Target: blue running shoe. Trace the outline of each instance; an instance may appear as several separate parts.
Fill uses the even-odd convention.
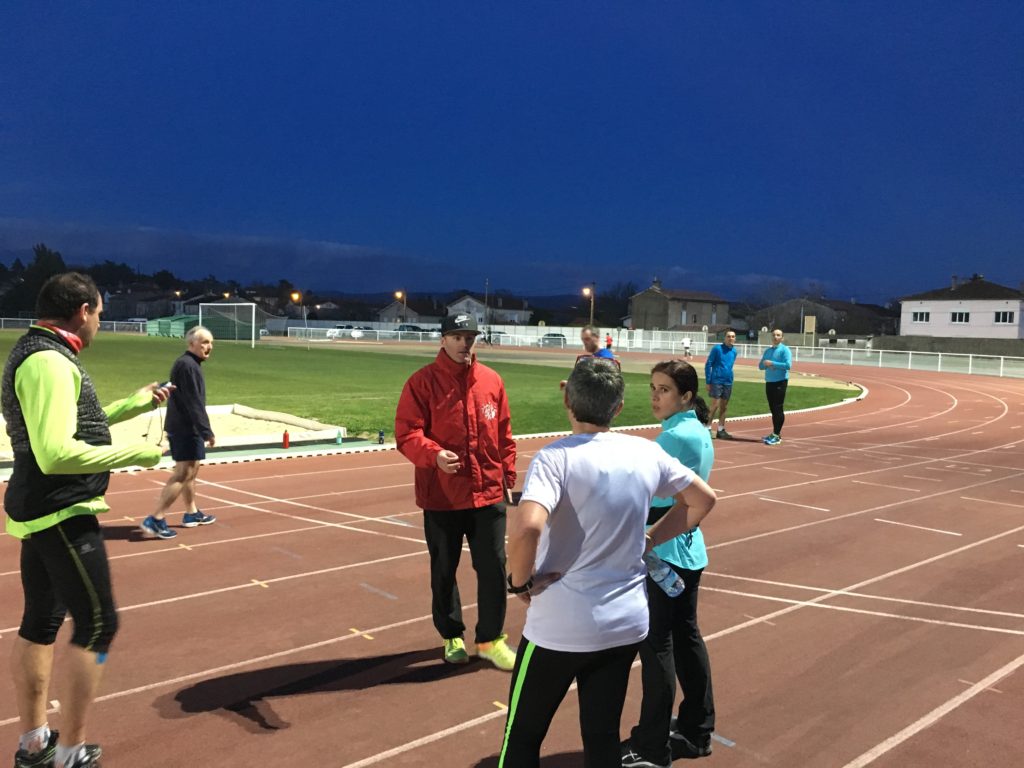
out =
[[[189,528],[196,527],[200,525],[208,525],[213,523],[217,520],[215,516],[202,513],[198,510],[193,513],[184,513],[182,527]]]
[[[171,539],[177,536],[176,531],[171,530],[168,526],[166,520],[150,516],[145,519],[141,525],[141,529],[144,536],[148,538],[152,538]]]
[[[778,445],[782,443],[782,439],[779,435],[773,434],[765,439],[764,441],[766,445],[773,446]]]

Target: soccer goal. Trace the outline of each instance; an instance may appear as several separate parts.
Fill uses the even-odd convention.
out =
[[[199,308],[199,324],[207,327],[218,341],[225,340],[248,341],[254,349],[260,329],[264,326],[266,319],[274,316],[258,308],[253,302],[235,303],[219,302],[221,303],[200,303]]]

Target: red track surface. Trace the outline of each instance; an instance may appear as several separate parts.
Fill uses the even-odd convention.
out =
[[[788,417],[784,445],[770,449],[756,440],[768,431],[768,419],[732,423],[729,430],[748,441],[719,442],[712,482],[721,500],[704,527],[712,561],[702,583],[701,623],[711,653],[718,717],[713,766],[1010,766],[1024,764],[1024,604],[1024,381],[820,366],[811,370],[865,384],[870,394],[860,403]],[[172,542],[136,540],[133,531],[153,507],[166,472],[114,475],[105,523],[123,627],[111,654],[102,693],[92,712],[90,737],[104,744],[106,766],[494,766],[501,739],[509,676],[477,661],[462,668],[445,667],[430,618],[427,561],[408,463],[394,451],[204,467],[200,477],[203,508],[220,518],[213,527],[185,530]],[[16,540],[0,536],[0,653],[6,656],[20,618]],[[581,765],[575,696],[569,694],[545,743],[544,767]],[[7,675],[0,680],[0,741],[13,751],[19,727]],[[468,623],[473,624],[475,584],[466,553],[460,575]],[[636,721],[639,699],[639,672],[635,669],[622,732]],[[508,630],[516,641],[524,616],[520,602],[510,600]],[[544,440],[520,441],[521,471]]]

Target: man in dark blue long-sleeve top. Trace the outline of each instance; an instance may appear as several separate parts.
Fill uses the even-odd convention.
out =
[[[195,500],[195,484],[201,460],[205,458],[205,446],[213,447],[215,439],[206,409],[205,379],[200,365],[210,356],[213,346],[213,334],[204,326],[195,326],[186,333],[187,351],[176,360],[171,369],[170,380],[174,388],[168,404],[165,428],[175,464],[172,476],[163,488],[156,511],[142,523],[142,532],[148,537],[173,538],[178,534],[169,527],[164,516],[179,496],[183,497],[187,508],[182,524],[185,528],[214,523],[216,518],[199,510]]]

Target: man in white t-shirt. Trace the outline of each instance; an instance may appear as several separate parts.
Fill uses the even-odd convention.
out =
[[[519,508],[511,518],[508,545],[509,590],[530,604],[512,678],[505,736],[499,763],[504,768],[536,766],[542,741],[555,711],[574,679],[578,684],[585,768],[618,768],[620,764],[619,725],[632,663],[649,627],[643,555],[653,547],[695,527],[715,504],[715,494],[700,478],[650,440],[609,431],[610,422],[622,409],[624,385],[620,370],[610,362],[589,357],[578,362],[566,384],[564,398],[573,434],[542,449],[531,462]],[[644,528],[651,497],[672,496],[676,504],[645,534]]]

